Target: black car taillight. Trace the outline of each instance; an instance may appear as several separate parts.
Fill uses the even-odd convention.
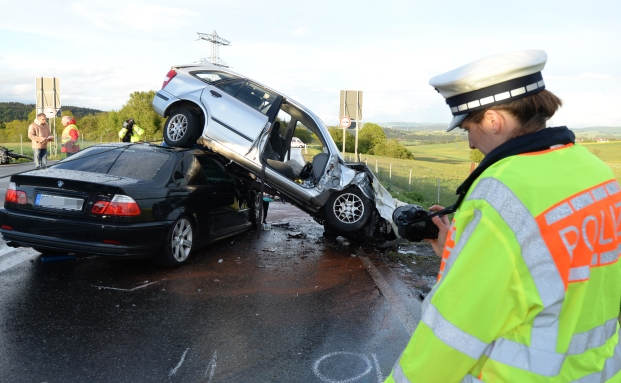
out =
[[[177,72],[173,69],[171,69],[167,74],[165,79],[162,85],[162,90],[177,74]]]
[[[7,190],[5,196],[5,203],[13,203],[23,205],[27,204],[27,197],[25,192],[17,189],[15,182],[10,182]]]
[[[125,195],[115,195],[111,200],[99,200],[95,202],[91,210],[91,214],[114,216],[135,216],[140,215],[140,208],[134,199]]]

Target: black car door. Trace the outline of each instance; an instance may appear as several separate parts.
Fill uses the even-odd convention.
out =
[[[245,225],[248,221],[245,215],[241,212],[242,208],[246,208],[245,201],[240,201],[238,197],[240,194],[236,187],[235,180],[228,174],[220,163],[211,156],[207,155],[196,155],[195,157],[200,165],[199,178],[202,190],[200,191],[203,208],[201,214],[206,214],[212,223],[212,234],[217,236],[238,230],[240,225]]]

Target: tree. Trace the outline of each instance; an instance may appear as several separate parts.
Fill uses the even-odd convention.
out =
[[[395,158],[406,159],[413,159],[414,157],[412,153],[408,149],[395,139],[391,139],[383,142],[373,147],[371,154]]]
[[[152,108],[152,102],[155,95],[155,91],[142,92],[138,91],[130,94],[129,100],[118,113],[121,121],[131,118],[133,118],[136,123],[145,130],[145,136],[142,138],[151,140],[156,139],[161,140],[164,121]],[[122,125],[122,121],[118,128],[119,130]]]
[[[338,149],[342,151],[343,139],[343,129],[335,126],[329,126],[328,129],[330,134]],[[346,151],[352,153],[355,149],[355,136],[347,131],[346,138]]]
[[[368,153],[377,145],[385,142],[387,138],[385,133],[383,129],[380,125],[373,123],[365,123],[362,129],[360,129],[359,134],[358,151],[361,153]]]

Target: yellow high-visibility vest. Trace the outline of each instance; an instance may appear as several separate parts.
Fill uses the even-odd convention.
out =
[[[619,316],[621,299],[621,187],[608,167],[582,146],[570,144],[548,150],[508,157],[491,165],[473,183],[455,216],[446,241],[438,281],[423,303],[422,319],[386,382],[437,383],[464,382],[621,382],[621,352]]]

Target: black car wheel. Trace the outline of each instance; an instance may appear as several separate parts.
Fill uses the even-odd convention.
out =
[[[190,108],[184,107],[173,109],[166,122],[164,132],[164,140],[169,146],[184,147],[191,147],[196,141],[201,134],[200,119]]]
[[[183,215],[176,220],[169,231],[165,248],[161,255],[159,260],[161,264],[168,266],[173,266],[183,264],[189,258],[193,248],[194,224],[188,216]]]
[[[327,223],[334,230],[341,233],[350,233],[361,229],[367,222],[371,214],[371,202],[365,197],[361,191],[355,188],[351,188],[343,191],[333,193],[324,208]]]

